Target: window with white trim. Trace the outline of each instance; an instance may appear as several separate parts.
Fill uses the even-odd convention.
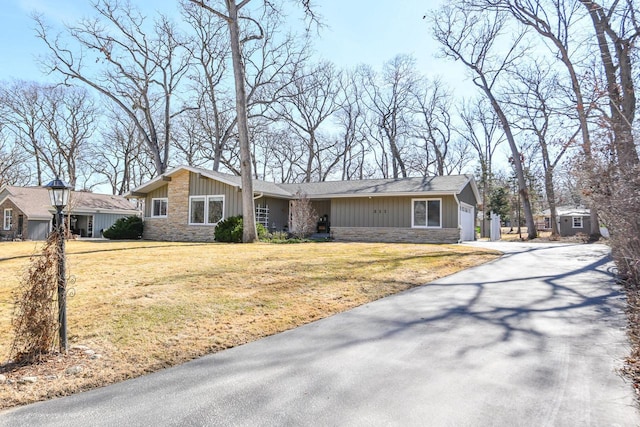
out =
[[[572,217],[572,220],[573,228],[583,228],[583,218],[581,217]]]
[[[12,226],[12,210],[13,209],[9,208],[4,209],[3,225],[3,229],[6,230],[11,230]]]
[[[442,199],[412,199],[412,228],[442,228]]]
[[[151,217],[162,218],[167,218],[168,198],[153,198],[152,201],[152,206]]]
[[[214,225],[224,218],[224,195],[210,195],[206,196],[191,196],[189,199],[189,225]]]

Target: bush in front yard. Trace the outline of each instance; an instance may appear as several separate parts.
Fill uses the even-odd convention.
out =
[[[230,217],[217,223],[214,233],[214,239],[219,242],[238,243],[242,243],[243,225],[243,220],[241,215]],[[266,228],[261,224],[256,224],[256,227],[259,239],[260,239],[267,234]]]
[[[237,243],[242,242],[242,234],[243,230],[242,225],[242,216],[234,216],[225,219],[217,223],[214,233],[214,239],[219,242],[232,242]]]
[[[103,236],[106,238],[115,240],[130,239],[139,239],[142,237],[143,229],[143,223],[142,218],[135,216],[131,216],[118,219],[111,227],[103,231]]]

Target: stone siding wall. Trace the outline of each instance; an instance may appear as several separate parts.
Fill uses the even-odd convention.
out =
[[[173,175],[171,181],[168,186],[168,203],[167,218],[145,218],[143,238],[150,240],[175,241],[196,242],[210,242],[214,241],[214,226],[196,225],[189,225],[189,171],[182,171]]]
[[[414,228],[398,228],[376,227],[332,227],[331,230],[332,235],[335,240],[352,241],[377,242],[400,243],[457,243],[460,239],[460,230],[456,228],[428,229]]]

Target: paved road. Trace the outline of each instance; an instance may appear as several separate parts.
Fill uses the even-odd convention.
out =
[[[634,405],[631,387],[616,373],[627,350],[624,332],[623,297],[611,278],[607,247],[599,245],[483,244],[478,245],[497,247],[507,253],[501,259],[312,324],[151,375],[85,393],[0,413],[0,426],[123,426],[180,425],[305,426],[639,426],[640,416]]]

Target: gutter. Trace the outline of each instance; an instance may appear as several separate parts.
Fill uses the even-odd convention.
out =
[[[352,198],[361,198],[384,197],[410,197],[435,196],[450,195],[455,197],[458,202],[457,193],[452,191],[429,191],[427,192],[409,192],[395,193],[391,192],[387,193],[354,193],[346,194],[342,193],[334,194],[326,193],[328,194],[307,194],[307,198],[312,199],[329,199]]]
[[[458,207],[457,210],[457,216],[458,228],[460,234],[461,227],[460,220],[460,204],[457,194],[453,194],[453,195]],[[458,244],[462,243],[461,236],[459,235]]]

